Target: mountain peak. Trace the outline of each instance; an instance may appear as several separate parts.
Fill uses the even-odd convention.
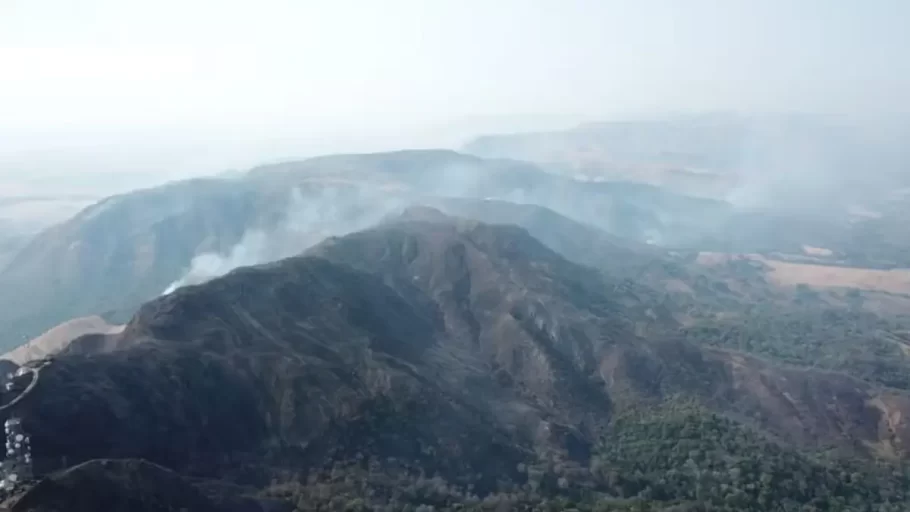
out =
[[[439,209],[431,206],[416,204],[404,208],[387,216],[382,222],[386,224],[401,222],[417,221],[421,222],[450,223],[455,221],[455,218],[445,213]]]

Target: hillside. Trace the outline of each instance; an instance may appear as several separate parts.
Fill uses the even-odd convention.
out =
[[[13,512],[35,511],[48,512],[87,512],[123,510],[147,512],[168,512],[176,510],[189,510],[196,512],[291,512],[292,506],[273,500],[258,500],[235,492],[225,492],[221,488],[213,492],[204,486],[198,486],[167,469],[144,461],[128,460],[97,460],[78,465],[51,475],[24,493],[9,500],[4,509]]]
[[[735,504],[859,500],[878,505],[905,485],[897,473],[880,474],[864,461],[879,457],[902,460],[910,435],[906,422],[910,396],[834,373],[772,364],[750,356],[693,345],[672,337],[678,325],[668,310],[592,269],[569,262],[519,228],[448,217],[434,209],[414,208],[373,228],[325,241],[299,257],[236,271],[208,283],[184,288],[143,305],[121,333],[80,337],[41,372],[41,382],[17,410],[31,435],[36,470],[45,474],[96,458],[142,458],[184,475],[256,487],[266,496],[289,499],[304,511],[336,499],[394,506],[425,504],[443,509],[492,499],[498,503],[589,502],[598,496],[620,509],[636,496],[664,506],[699,499],[732,510],[758,510]],[[725,476],[735,466],[747,480],[770,470],[770,480],[750,489],[722,475],[696,489],[691,480],[706,468]],[[693,460],[668,479],[659,476],[672,460],[649,455],[651,448]],[[71,490],[44,494],[37,486],[20,510],[37,510]],[[774,475],[801,473],[807,486],[791,489]],[[657,420],[669,446],[659,450],[656,437],[645,435]],[[167,477],[156,470],[142,470],[152,488]],[[812,455],[833,448],[839,459]],[[698,439],[713,439],[710,450]]]
[[[543,172],[534,165],[512,161],[486,160],[449,151],[424,150],[356,155],[336,155],[263,167],[238,177],[189,180],[108,198],[87,208],[68,221],[44,231],[23,248],[0,273],[0,326],[4,332],[0,345],[8,350],[69,319],[97,315],[112,323],[124,323],[139,305],[176,286],[200,282],[238,267],[273,261],[296,254],[327,236],[343,234],[368,227],[393,210],[427,197],[496,198],[543,205],[609,232],[640,241],[702,222],[704,217],[721,206],[646,187],[624,184],[588,185]]]
[[[587,222],[580,222],[562,215],[551,209],[534,204],[518,204],[505,201],[446,198],[430,198],[424,202],[453,216],[468,218],[491,224],[512,224],[523,228],[547,246],[572,261],[600,269],[617,278],[638,278],[655,262],[664,263],[670,259],[666,250],[631,239],[614,235]]]
[[[27,241],[27,236],[14,231],[12,228],[0,222],[0,270],[8,263]]]
[[[197,180],[111,197],[84,210],[70,220],[44,231],[23,248],[0,274],[0,305],[3,311],[0,320],[6,336],[16,339],[33,337],[55,325],[73,318],[131,309],[160,292],[166,284],[161,276],[178,275],[197,252],[204,250],[225,250],[240,240],[252,211],[267,207],[255,204],[253,195],[230,183],[213,180]],[[28,289],[28,294],[16,293]]]
[[[693,342],[745,351],[783,362],[838,370],[874,384],[910,389],[910,340],[906,337],[910,329],[910,297],[875,288],[882,280],[881,275],[901,274],[900,270],[889,271],[836,266],[827,252],[811,247],[802,256],[777,254],[745,256],[672,251],[619,238],[591,226],[573,221],[550,210],[532,205],[517,205],[501,201],[438,200],[432,204],[452,214],[497,223],[512,223],[525,228],[536,238],[571,261],[593,267],[618,280],[651,303],[662,304],[683,327],[682,334]],[[886,280],[890,288],[901,282]],[[820,274],[828,276],[823,280],[813,278]]]

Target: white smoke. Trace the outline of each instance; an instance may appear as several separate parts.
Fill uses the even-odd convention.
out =
[[[381,169],[375,173],[357,170],[350,177],[343,169],[332,175],[333,182],[324,180],[291,190],[283,220],[272,226],[250,228],[236,245],[226,252],[210,252],[197,255],[182,276],[166,287],[163,293],[168,294],[183,286],[202,283],[225,274],[239,267],[267,263],[299,254],[328,237],[341,236],[370,227],[413,204],[432,204],[436,198],[488,198],[523,204],[535,204],[548,207],[582,222],[596,217],[597,209],[606,206],[611,199],[605,198],[595,204],[580,205],[577,198],[567,190],[555,190],[533,186],[525,189],[523,176],[507,165],[498,167],[482,161],[460,156],[440,162],[429,159],[426,167],[415,167],[413,163],[404,162],[401,169]],[[509,173],[498,177],[498,172]]]
[[[744,209],[796,210],[809,213],[827,213],[832,210],[842,210],[853,201],[877,197],[890,187],[889,180],[894,180],[893,168],[901,165],[899,158],[894,155],[896,145],[892,142],[880,143],[868,140],[867,132],[876,127],[833,116],[794,116],[785,117],[757,118],[748,124],[734,169],[737,182],[724,199],[735,206]]]
[[[244,234],[241,240],[226,253],[209,252],[195,256],[185,274],[167,287],[162,294],[169,294],[183,286],[203,283],[226,274],[237,268],[271,262],[297,255],[328,237],[339,236],[364,229],[379,222],[385,215],[405,204],[406,200],[403,196],[388,194],[367,186],[330,186],[305,192],[298,188],[292,189],[286,212],[282,221],[270,229],[251,229]]]
[[[206,253],[195,256],[192,261],[188,272],[181,278],[169,285],[163,294],[170,294],[178,288],[184,286],[202,283],[225,274],[239,267],[252,265],[266,261],[269,250],[269,235],[259,230],[245,233],[241,242],[233,247],[227,255],[223,255],[215,253]]]

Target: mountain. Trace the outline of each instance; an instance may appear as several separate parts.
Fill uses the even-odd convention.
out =
[[[97,315],[112,323],[124,323],[141,303],[177,286],[201,282],[241,266],[262,263],[292,256],[327,236],[343,234],[368,227],[393,210],[427,197],[496,198],[543,205],[616,234],[642,241],[704,222],[724,206],[662,192],[656,188],[625,184],[589,185],[546,173],[532,164],[500,160],[486,160],[449,151],[422,150],[358,155],[337,155],[260,167],[239,177],[196,179],[111,197],[85,209],[68,221],[44,231],[23,248],[0,273],[0,325],[4,333],[3,347],[10,349],[69,319]]]
[[[740,259],[737,255],[722,265],[704,263],[720,257],[691,250],[673,250],[614,235],[588,223],[575,221],[549,208],[500,200],[427,196],[419,200],[449,213],[492,223],[517,224],[567,259],[602,271],[651,303],[663,304],[685,328],[684,335],[694,342],[752,352],[789,363],[815,365],[846,372],[866,381],[910,390],[910,379],[904,377],[910,365],[902,335],[910,325],[904,314],[908,302],[890,291],[860,290],[861,281],[848,277],[863,270],[836,267],[856,258],[840,251],[824,257],[825,250],[816,248],[814,254],[804,254],[805,247],[794,236],[791,254],[772,252]],[[366,227],[419,195],[415,193],[370,192],[370,188],[337,185],[338,164],[323,171],[334,180],[328,186],[318,174],[321,163],[311,171],[295,170],[274,174],[264,171],[255,187],[241,180],[177,183],[171,189],[146,191],[112,200],[113,206],[99,205],[98,215],[85,214],[73,221],[91,225],[108,215],[117,220],[129,217],[124,212],[110,212],[122,201],[155,218],[149,197],[157,197],[161,205],[178,206],[182,196],[187,204],[158,214],[169,221],[151,220],[167,243],[154,249],[161,254],[139,275],[126,274],[114,281],[117,260],[130,258],[131,235],[121,237],[118,230],[98,230],[120,255],[88,259],[85,273],[72,273],[70,285],[46,290],[54,297],[43,307],[25,311],[34,295],[21,298],[10,294],[18,288],[5,288],[10,306],[2,314],[22,313],[26,319],[46,321],[91,311],[117,311],[106,319],[122,324],[143,295],[155,297],[168,286],[201,282],[240,266],[275,260],[296,253],[326,236]],[[340,158],[341,162],[356,162],[345,171],[383,182],[373,167],[403,169],[409,152]],[[208,205],[194,188],[211,186],[234,192]],[[177,231],[173,218],[182,214],[215,220]],[[78,294],[80,300],[69,300],[64,314],[49,315],[50,306],[66,301],[69,294]],[[775,238],[801,226],[782,222],[768,233]],[[168,256],[172,248],[185,246],[182,268]],[[761,230],[731,230],[747,240],[762,238]],[[220,210],[237,210],[241,200],[249,200],[241,215],[218,216]],[[244,230],[229,226],[229,222],[261,225]],[[58,332],[50,337],[65,343],[73,338]],[[210,226],[225,226],[221,235],[207,233]],[[881,245],[865,244],[859,249],[869,254]],[[51,284],[36,278],[28,286],[39,288]],[[53,268],[65,268],[67,263],[52,258]],[[820,282],[807,279],[819,273],[829,276]],[[811,294],[796,286],[801,282],[812,286]],[[413,157],[420,161],[430,157],[419,151]],[[203,247],[231,247],[206,253]],[[126,295],[144,282],[144,291]],[[823,231],[806,224],[806,230],[817,234]],[[843,274],[846,279],[834,279],[831,272]],[[88,282],[94,280],[106,285],[106,289]],[[254,197],[271,197],[257,203]],[[96,297],[95,289],[106,293]]]
[[[317,456],[326,443],[315,442],[321,435],[337,436],[337,422],[365,407],[396,407],[422,399],[449,423],[465,427],[451,432],[433,432],[447,422],[432,421],[413,434],[417,440],[477,429],[495,444],[503,437],[488,401],[498,395],[528,416],[538,408],[583,415],[586,407],[570,396],[603,393],[564,368],[569,357],[595,371],[590,335],[633,336],[631,320],[608,313],[611,308],[638,308],[633,297],[623,306],[599,294],[596,272],[572,265],[515,228],[481,226],[463,233],[449,223],[396,223],[374,231],[363,232],[315,247],[311,255],[256,268],[239,270],[205,285],[184,288],[144,306],[121,334],[111,336],[121,349],[101,357],[78,356],[93,349],[99,336],[78,339],[41,376],[48,394],[56,379],[66,376],[85,382],[83,390],[73,381],[62,395],[52,394],[39,414],[57,415],[76,410],[84,421],[135,420],[136,428],[164,420],[153,416],[142,422],[142,415],[172,414],[173,404],[152,402],[142,410],[84,414],[98,383],[105,381],[106,365],[138,364],[130,373],[106,377],[136,379],[136,384],[101,387],[124,391],[136,386],[162,397],[173,395],[185,407],[211,406],[202,423],[183,429],[192,440],[171,439],[172,449],[157,446],[135,456],[153,456],[173,467],[194,453],[187,449],[202,441],[238,448],[258,445],[267,434],[293,445],[312,446],[297,456]],[[603,312],[565,348],[549,347],[527,317],[533,311],[546,312],[544,300],[557,303],[570,330],[572,318],[597,308]],[[525,375],[513,374],[514,387],[527,387],[534,400],[494,384],[486,354],[495,351],[499,336],[511,337],[526,350]],[[74,429],[90,438],[73,439],[71,459],[94,446],[119,446],[116,423]],[[330,254],[390,266],[380,275],[358,271],[345,264],[324,259]],[[202,392],[220,390],[218,397],[180,399],[179,379],[194,379]],[[512,269],[508,280],[503,272],[516,262],[551,266],[563,289],[557,289],[535,268]],[[229,436],[210,431],[224,427],[217,415],[234,413],[246,411]],[[411,275],[396,274],[414,249],[420,254]],[[467,386],[485,390],[483,402],[453,393]],[[176,382],[156,376],[161,359],[170,361]],[[486,274],[455,282],[475,264],[489,267]],[[483,303],[465,310],[463,293],[480,294]],[[534,362],[534,353],[555,350],[553,361]],[[37,419],[32,443],[38,447],[40,425],[57,423]],[[32,404],[46,402],[40,387]],[[559,401],[545,398],[556,393],[564,388]],[[459,254],[475,243],[484,247]],[[498,463],[487,470],[507,472]],[[506,456],[516,447],[500,447]],[[460,451],[469,448],[453,438]],[[308,404],[307,396],[324,398]],[[535,406],[518,407],[526,399]],[[386,250],[391,251],[388,260],[380,259]],[[66,439],[57,432],[48,438]]]
[[[631,239],[614,235],[587,222],[580,222],[562,215],[551,209],[534,204],[519,204],[497,200],[453,198],[429,198],[424,202],[452,216],[468,218],[491,224],[512,224],[523,228],[547,246],[572,261],[603,270],[617,278],[639,277],[656,260],[663,262],[669,258],[666,250]]]
[[[656,185],[669,192],[723,200],[727,208],[694,207],[687,214],[703,213],[700,222],[679,223],[672,229],[653,230],[652,242],[677,249],[740,253],[800,253],[804,246],[823,248],[837,254],[842,265],[881,268],[910,267],[907,242],[901,232],[909,217],[906,205],[910,156],[904,143],[910,135],[906,115],[883,119],[865,119],[803,114],[738,115],[727,112],[634,120],[624,120],[583,124],[571,129],[542,132],[493,134],[475,138],[463,147],[464,152],[486,158],[517,159],[535,163],[548,172],[589,183],[622,182]]]
[[[259,179],[279,183],[280,188],[288,189],[305,183],[329,181],[338,184],[370,182],[372,186],[380,186],[386,194],[395,190],[409,192],[409,200],[396,202],[396,206],[412,203],[416,198],[435,197],[470,199],[496,199],[525,204],[534,204],[555,210],[575,220],[590,223],[611,233],[642,241],[663,236],[685,226],[689,228],[711,222],[714,217],[727,213],[730,206],[722,202],[689,197],[651,186],[628,182],[589,183],[554,174],[526,161],[503,159],[485,159],[452,151],[422,150],[359,155],[333,155],[253,169],[252,174]]]
[[[910,390],[910,359],[907,336],[910,321],[903,270],[877,270],[844,266],[816,248],[801,248],[798,254],[773,253],[768,256],[676,251],[619,238],[587,224],[576,222],[543,207],[489,200],[441,199],[431,203],[450,214],[489,222],[520,225],[541,242],[573,262],[596,268],[635,292],[649,303],[662,304],[683,327],[682,334],[692,342],[745,351],[787,363],[812,366],[844,372],[871,383]],[[885,289],[876,283],[889,283]]]
[[[697,501],[732,510],[760,510],[752,506],[866,501],[870,505],[905,502],[899,469],[878,471],[870,459],[903,459],[910,433],[905,421],[910,394],[874,386],[842,374],[776,364],[749,355],[692,344],[676,336],[679,324],[664,306],[592,268],[569,262],[520,228],[451,217],[422,206],[388,218],[374,228],[326,240],[300,256],[260,266],[238,269],[204,284],[187,286],[143,305],[121,333],[85,336],[75,341],[40,372],[40,382],[16,410],[31,436],[35,469],[53,483],[34,486],[18,510],[48,510],[75,491],[62,482],[88,479],[132,496],[167,485],[175,503],[190,503],[204,481],[258,489],[257,495],[288,498],[300,508],[434,505],[438,509],[478,505],[520,507],[522,503],[613,503],[620,511],[634,496],[662,507]],[[144,459],[167,470],[135,465],[70,474],[67,467],[96,459]],[[789,486],[781,475],[801,475],[804,486]],[[175,471],[187,485],[167,483]]]
[[[0,222],[0,270],[12,259],[14,255],[27,241],[27,236],[21,234],[14,231],[4,223]]]
[[[714,113],[647,119],[588,123],[569,130],[480,136],[464,145],[464,152],[488,158],[509,158],[535,162],[555,171],[594,180],[624,180],[657,185],[688,194],[725,199],[744,206],[782,209],[840,211],[856,202],[876,205],[886,192],[907,186],[905,171],[910,158],[902,142],[910,133],[906,119],[868,120],[804,114],[745,115],[729,113]]]
[[[92,196],[64,193],[33,193],[40,189],[46,191],[46,183],[37,184],[33,187],[28,184],[23,184],[22,173],[15,179],[0,177],[0,270],[4,267],[27,242],[33,236],[41,231],[68,218],[85,206],[97,200],[99,196]]]
[[[739,116],[711,115],[685,116],[678,118],[632,121],[618,121],[583,124],[571,129],[547,132],[519,133],[480,136],[467,143],[463,148],[465,152],[491,158],[512,158],[553,165],[563,165],[563,169],[597,176],[597,172],[621,172],[634,169],[640,171],[639,180],[648,178],[647,170],[655,173],[694,168],[705,173],[705,182],[709,179],[722,180],[724,173],[737,163],[745,132],[744,120]]]
[[[178,275],[197,252],[205,250],[224,250],[240,240],[252,211],[267,208],[266,204],[257,205],[253,194],[228,182],[213,180],[194,180],[109,198],[84,210],[68,221],[44,231],[19,252],[0,275],[2,322],[7,336],[15,338],[30,337],[71,318],[105,313],[123,308],[128,310],[159,293],[166,284],[161,284],[161,275]],[[30,290],[27,294],[15,293],[14,290]]]

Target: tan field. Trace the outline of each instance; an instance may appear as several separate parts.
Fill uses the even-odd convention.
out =
[[[125,326],[109,324],[99,317],[91,316],[71,320],[54,328],[0,357],[14,362],[21,365],[29,361],[36,360],[46,356],[53,355],[62,350],[78,337],[88,334],[113,334],[122,331]]]
[[[881,291],[901,294],[910,293],[910,269],[896,269],[888,270],[830,266],[813,264],[804,264],[761,259],[772,268],[769,274],[770,279],[780,285],[792,285],[803,284],[819,287],[839,287]]]
[[[854,288],[900,294],[910,294],[910,269],[894,269],[888,270],[789,262],[768,259],[758,254],[740,254],[732,255],[720,253],[704,252],[699,254],[697,262],[703,265],[711,266],[738,259],[748,259],[761,262],[768,266],[768,279],[779,286],[795,286],[801,284],[816,287],[841,288]]]

